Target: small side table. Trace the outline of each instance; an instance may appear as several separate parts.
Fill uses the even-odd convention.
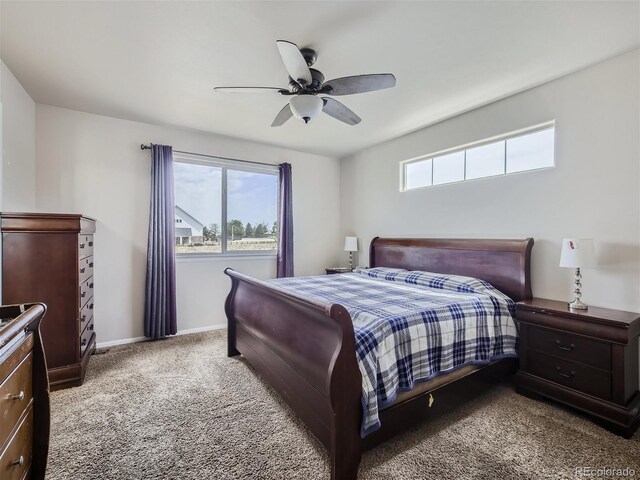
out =
[[[630,439],[640,422],[640,403],[638,341],[640,334],[640,314],[636,313],[593,307],[586,310],[571,310],[566,302],[536,298],[516,303],[516,317],[520,325],[520,369],[516,376],[516,387],[518,392],[531,397],[544,397],[580,410],[591,415],[595,421],[614,433]]]
[[[346,267],[331,267],[325,269],[327,275],[334,274],[349,273],[353,271],[350,268]]]

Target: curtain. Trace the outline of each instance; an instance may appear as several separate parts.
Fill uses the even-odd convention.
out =
[[[147,259],[144,324],[145,336],[149,338],[156,339],[177,333],[175,262],[175,213],[172,147],[163,145],[151,145],[151,194]]]
[[[293,225],[292,202],[292,182],[291,165],[287,163],[279,164],[279,200],[278,223],[278,241],[277,264],[277,278],[293,276]]]

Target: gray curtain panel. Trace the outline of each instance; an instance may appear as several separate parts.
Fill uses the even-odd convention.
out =
[[[144,325],[145,336],[152,339],[157,339],[177,333],[176,296],[175,261],[175,212],[172,147],[163,145],[151,145],[151,194],[146,279]]]
[[[279,164],[279,201],[278,224],[278,241],[277,264],[277,278],[290,277],[294,276],[293,253],[293,225],[292,202],[292,182],[291,165],[287,163]]]

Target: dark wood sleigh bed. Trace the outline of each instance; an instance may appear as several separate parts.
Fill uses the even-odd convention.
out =
[[[455,380],[424,391],[406,400],[398,402],[380,412],[381,429],[360,438],[362,379],[356,356],[354,331],[351,317],[345,308],[338,304],[321,304],[293,295],[289,291],[226,268],[225,273],[231,277],[232,285],[225,307],[228,320],[228,356],[242,355],[279,393],[330,452],[332,480],[356,480],[361,453],[424,419],[438,415],[472,398],[484,389],[514,372],[516,359],[502,359],[477,369]],[[531,298],[530,261],[533,239],[515,240],[441,239],[388,239],[375,237],[370,244],[370,267],[392,267],[469,276],[486,280],[516,301]]]

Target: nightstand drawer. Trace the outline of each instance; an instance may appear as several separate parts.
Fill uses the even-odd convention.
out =
[[[582,363],[605,370],[611,370],[611,345],[607,343],[596,341],[582,336],[550,329],[528,325],[527,328],[527,348],[553,355],[568,360]]]
[[[557,358],[535,351],[527,351],[527,367],[525,371],[531,374],[554,382],[581,392],[607,400],[611,400],[611,374],[607,372],[574,362]]]

